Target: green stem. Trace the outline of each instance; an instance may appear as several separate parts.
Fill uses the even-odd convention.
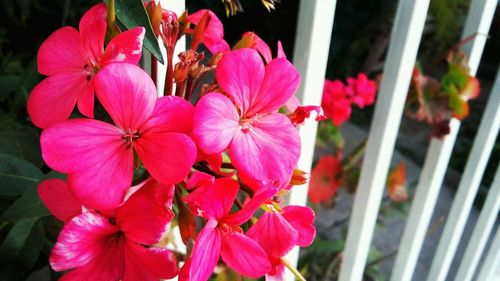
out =
[[[290,264],[283,258],[281,258],[281,261],[284,266],[289,270],[291,271],[294,276],[295,276],[297,280],[302,281],[306,281],[306,280],[298,270]]]
[[[357,164],[358,162],[362,157],[363,156],[366,149],[367,141],[368,140],[365,140],[359,144],[345,159],[346,160],[342,161],[342,166],[344,171],[347,171]]]
[[[115,6],[115,2],[114,0],[110,0],[108,1],[107,10],[107,33],[106,37],[108,41],[112,39],[113,38],[115,34],[115,29],[114,31],[116,21]]]

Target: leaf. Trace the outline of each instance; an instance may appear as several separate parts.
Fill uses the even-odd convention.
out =
[[[144,47],[152,53],[160,63],[164,63],[160,48],[156,37],[154,34],[150,21],[145,8],[141,0],[115,0],[115,8],[116,16],[125,27],[129,29],[139,26],[143,26],[145,28],[146,32],[144,40]],[[109,0],[105,0],[106,4]]]
[[[0,181],[2,184],[0,191],[0,195],[8,195],[13,196],[23,194],[24,191],[31,187],[34,187],[43,176],[42,172],[32,164],[29,162],[11,155],[0,153]]]
[[[36,218],[29,218],[16,222],[7,235],[0,249],[0,258],[3,260],[19,263],[28,268],[31,268],[35,263],[38,258],[44,242],[44,232],[42,222]]]
[[[469,113],[469,107],[467,101],[463,100],[461,96],[455,92],[451,92],[449,96],[449,107],[452,109],[454,117],[460,120],[463,120]]]
[[[3,213],[1,218],[2,220],[11,221],[28,218],[36,218],[50,215],[50,213],[39,196],[37,190],[37,186],[35,185],[25,191],[22,196],[18,199]]]
[[[0,125],[0,153],[10,154],[19,158],[30,161],[34,165],[39,168],[42,166],[43,162],[41,154],[39,139],[39,135],[33,128],[12,122],[7,122]]]
[[[25,111],[25,109],[30,91],[31,91],[36,84],[41,80],[41,76],[38,72],[37,67],[37,60],[35,56],[26,67],[20,81],[19,86],[13,97],[9,102],[9,108],[10,114],[14,116],[22,111]]]
[[[317,238],[310,247],[309,249],[315,252],[315,254],[321,255],[322,254],[332,254],[337,253],[343,250],[345,245],[345,241],[343,240],[325,240]]]
[[[0,101],[2,101],[6,99],[12,92],[16,90],[19,84],[20,80],[21,79],[19,75],[0,75]]]

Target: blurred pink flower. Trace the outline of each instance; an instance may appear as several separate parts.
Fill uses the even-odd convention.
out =
[[[322,102],[321,107],[322,107],[327,118],[331,119],[333,124],[337,126],[341,126],[344,122],[348,120],[351,114],[351,102],[347,96],[345,90],[345,86],[340,80],[336,80],[332,81],[326,79],[324,84]]]
[[[352,103],[356,104],[359,108],[363,108],[374,103],[377,90],[377,87],[374,81],[368,79],[364,73],[360,73],[357,78],[348,78],[347,80],[348,86],[347,84],[346,90],[347,96],[351,99]]]

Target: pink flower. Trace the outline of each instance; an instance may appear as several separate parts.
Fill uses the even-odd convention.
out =
[[[202,189],[202,192],[193,192],[184,199],[196,208],[196,213],[208,220],[199,234],[194,247],[191,259],[181,272],[186,272],[189,268],[189,280],[198,281],[204,281],[209,278],[220,256],[226,264],[242,275],[254,278],[260,277],[270,270],[271,266],[263,249],[253,240],[244,235],[239,225],[247,221],[261,204],[273,196],[276,191],[270,189],[253,197],[241,210],[235,213],[229,213],[239,189],[238,183],[230,178],[222,178],[215,180],[214,185]]]
[[[155,87],[150,77],[140,68],[131,64],[113,64],[100,71],[96,78],[96,93],[101,103],[109,114],[115,125],[92,119],[74,119],[58,123],[44,130],[41,137],[42,154],[46,163],[55,170],[68,174],[68,181],[72,194],[87,207],[100,210],[116,208],[122,201],[126,191],[132,183],[134,160],[134,151],[152,176],[163,184],[177,183],[185,178],[196,158],[196,146],[187,135],[192,129],[192,105],[179,97],[165,97],[157,99]]]
[[[258,180],[288,182],[300,155],[300,140],[297,131],[288,118],[277,111],[281,106],[287,102],[297,89],[299,84],[299,73],[292,64],[283,58],[275,59],[265,66],[257,51],[250,49],[242,49],[225,54],[219,63],[216,72],[217,81],[227,95],[211,92],[202,97],[195,108],[193,134],[201,150],[208,154],[219,153],[229,148],[229,153],[233,164],[237,170]]]
[[[106,31],[106,4],[97,4],[84,14],[80,22],[79,33],[75,28],[67,26],[57,30],[46,40],[42,44],[38,52],[38,71],[48,77],[36,86],[32,91],[29,97],[27,106],[28,112],[33,123],[40,128],[45,128],[57,122],[68,119],[76,103],[80,112],[87,117],[93,117],[94,105],[94,92],[95,74],[110,63],[119,62],[137,64],[141,56],[142,44],[145,31],[143,27],[138,27],[121,33],[111,40],[104,50],[104,43]]]
[[[82,204],[72,195],[66,182],[60,179],[50,179],[41,181],[37,188],[39,196],[45,205],[54,216],[58,219],[64,222],[68,222],[74,217],[82,213]]]
[[[341,126],[344,122],[348,120],[351,114],[351,102],[347,96],[345,92],[345,86],[340,80],[336,80],[332,81],[326,79],[324,85],[322,101],[321,107],[322,107],[326,116],[331,119],[333,124],[337,126]]]
[[[377,87],[374,81],[368,79],[366,75],[361,72],[356,79],[352,78],[348,78],[347,81],[348,84],[346,88],[346,92],[348,96],[359,108],[363,108],[374,103],[377,89]]]
[[[49,263],[55,271],[71,270],[60,279],[66,281],[81,281],[85,280],[106,281],[116,281],[120,280],[129,281],[155,281],[162,279],[174,278],[178,271],[175,255],[167,249],[151,247],[147,248],[143,246],[157,243],[173,217],[173,212],[165,206],[172,201],[170,189],[174,186],[163,186],[153,180],[149,180],[116,211],[115,223],[110,222],[110,219],[96,212],[86,212],[75,217],[69,221],[61,232],[50,256]]]
[[[248,230],[247,235],[258,243],[265,249],[273,268],[267,275],[277,280],[285,280],[279,277],[285,272],[281,263],[280,258],[285,255],[295,246],[307,247],[313,242],[316,231],[314,225],[315,214],[310,208],[299,206],[286,206],[280,211],[275,211],[265,212],[253,226]],[[272,209],[274,207],[268,206]]]
[[[230,47],[224,39],[224,31],[222,23],[212,11],[204,9],[202,9],[188,16],[188,22],[197,25],[203,17],[207,14],[208,16],[208,23],[203,33],[201,41],[208,49],[212,54],[229,51]]]

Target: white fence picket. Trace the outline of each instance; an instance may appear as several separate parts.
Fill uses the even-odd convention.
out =
[[[382,81],[368,140],[356,196],[348,230],[348,235],[339,280],[344,281],[361,281],[384,189],[389,166],[392,155],[406,96],[410,81],[429,5],[429,0],[416,0],[412,1],[402,0],[399,4],[386,62]]]
[[[478,276],[477,281],[498,281],[498,278],[495,279],[495,274],[497,278],[498,276],[495,271],[497,271],[500,264],[500,228],[497,228],[496,234],[494,239],[489,250],[483,265],[480,271]]]
[[[460,125],[458,120],[452,119],[450,123],[450,133],[442,139],[438,139],[434,138],[431,142],[417,188],[398,253],[391,278],[392,281],[402,281],[411,280],[415,267],[425,236],[426,231],[429,224],[436,201],[453,148]],[[496,0],[491,1],[487,0],[474,0],[471,4],[466,24],[462,36],[463,39],[478,32],[475,37],[462,48],[469,56],[468,63],[470,67],[472,76],[476,73],[489,28],[493,15]],[[429,275],[430,280],[437,281],[436,276]]]
[[[458,271],[455,277],[455,281],[471,281],[482,254],[495,223],[500,207],[500,165],[499,165],[493,182],[488,193],[487,198],[484,204],[479,218],[477,222],[471,237],[468,243],[467,248],[463,257]],[[500,97],[500,87],[497,93],[497,97]],[[498,105],[500,100],[497,100],[497,107]],[[496,81],[500,80],[500,75],[498,75],[499,79]]]
[[[336,0],[301,0],[300,5],[293,60],[302,77],[301,84],[298,94],[302,104],[307,105],[320,105],[328,57],[336,4]],[[299,132],[301,139],[301,155],[298,164],[298,168],[310,174],[314,152],[317,128],[317,122],[310,120],[306,120],[305,124],[300,127]],[[291,190],[288,203],[294,205],[305,205],[307,201],[308,184]],[[292,266],[296,266],[299,252],[299,248],[295,247],[286,257]],[[294,276],[287,272],[286,280],[294,280]]]
[[[492,146],[495,140],[496,133],[493,126],[493,132],[484,132],[485,129],[478,131],[483,133],[485,138],[483,143],[474,144],[469,160],[466,166],[465,170],[446,223],[436,252],[433,261],[427,280],[432,281],[441,281],[445,279],[452,261],[472,206],[488,158],[491,151],[491,147],[488,151],[488,145]],[[473,0],[470,7],[467,21],[464,30],[463,37],[466,37],[477,32],[477,36],[463,48],[468,51],[469,58],[468,63],[470,67],[472,76],[476,74],[489,29],[492,21],[497,3],[497,0]],[[498,102],[492,104],[492,112],[498,111]],[[449,163],[449,154],[445,159],[435,159],[439,162]],[[487,121],[483,126],[489,126]],[[455,143],[454,139],[449,142]],[[498,131],[498,125],[496,131]]]

